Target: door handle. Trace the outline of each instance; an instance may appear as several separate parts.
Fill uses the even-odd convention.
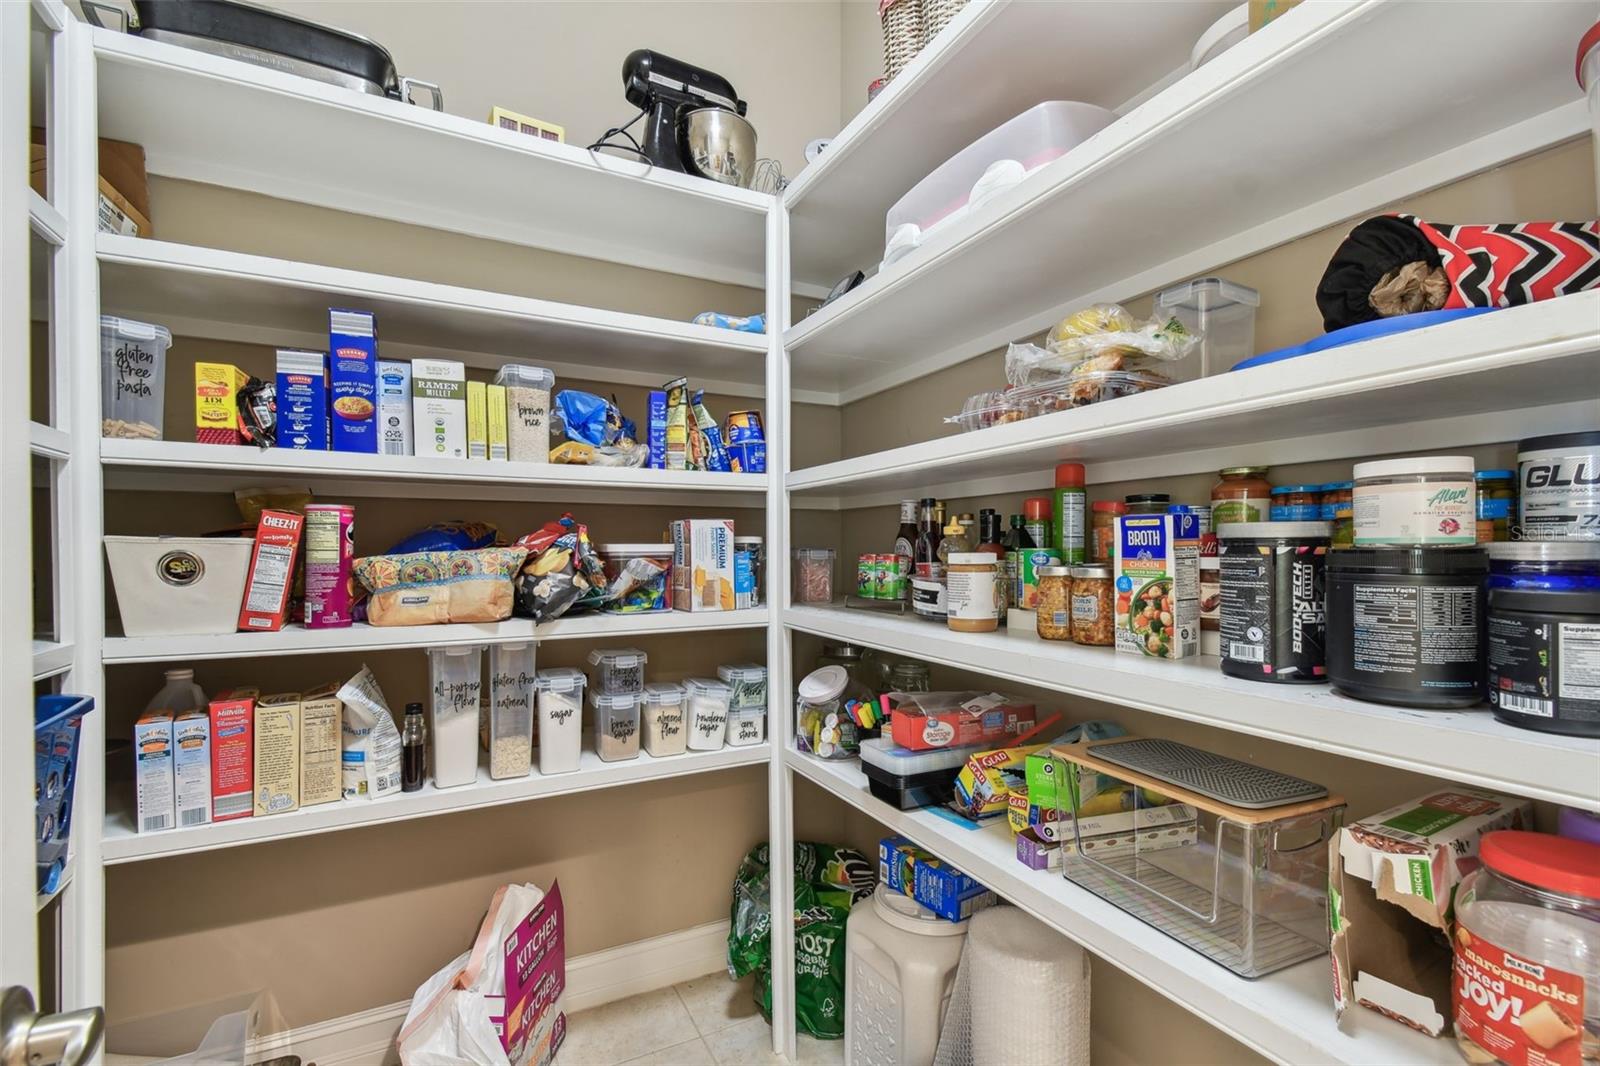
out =
[[[47,1015],[37,1013],[31,992],[20,986],[8,986],[0,994],[0,1066],[83,1066],[99,1046],[104,1024],[104,1010],[98,1007]]]

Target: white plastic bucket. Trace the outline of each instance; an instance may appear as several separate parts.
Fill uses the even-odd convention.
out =
[[[933,1061],[945,1009],[951,996],[969,923],[947,921],[908,898],[891,892],[880,884],[871,897],[852,908],[846,935],[845,1062],[855,1066],[895,1066]]]

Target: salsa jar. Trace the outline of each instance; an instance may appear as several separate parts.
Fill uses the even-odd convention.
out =
[[[1211,490],[1213,528],[1229,523],[1269,521],[1272,485],[1266,478],[1267,466],[1247,466],[1222,469],[1219,474],[1219,480]]]
[[[1104,500],[1093,502],[1091,510],[1091,526],[1088,553],[1090,563],[1109,564],[1112,560],[1113,548],[1116,538],[1116,526],[1117,518],[1127,513],[1127,506],[1123,501]]]
[[[1115,642],[1115,615],[1112,573],[1110,566],[1090,566],[1072,567],[1071,598],[1071,633],[1074,643],[1093,646],[1112,646]]]
[[[1600,1053],[1600,955],[1600,844],[1522,830],[1500,830],[1482,836],[1478,857],[1481,864],[1466,876],[1456,892],[1453,946],[1452,1011],[1457,1042],[1468,1063],[1523,1065],[1529,1063],[1593,1063]]]
[[[1072,639],[1071,614],[1070,604],[1072,575],[1074,568],[1062,565],[1050,565],[1038,569],[1038,605],[1036,611],[1036,633],[1043,640],[1064,641]]]
[[[1479,470],[1475,476],[1476,506],[1476,538],[1478,543],[1506,542],[1512,539],[1511,532],[1517,508],[1518,472],[1510,469]]]

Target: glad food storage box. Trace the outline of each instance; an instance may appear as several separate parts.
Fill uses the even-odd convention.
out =
[[[204,635],[228,634],[235,631],[253,542],[247,538],[105,536],[104,540],[125,636]]]

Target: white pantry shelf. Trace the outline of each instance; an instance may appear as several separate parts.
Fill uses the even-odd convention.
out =
[[[797,174],[782,198],[790,214],[791,272],[796,278],[829,288],[848,272],[877,263],[882,253],[886,211],[932,170],[984,134],[1044,100],[1074,100],[1117,110],[1177,73],[1187,72],[1192,47],[1210,23],[1234,6],[1233,0],[1131,0],[1123,3],[1057,4],[1012,0],[973,0],[834,138],[821,156]]]
[[[150,173],[257,192],[272,197],[512,243],[760,288],[765,282],[765,216],[772,197],[683,174],[668,173],[641,162],[519,134],[479,121],[335,87],[286,73],[105,29],[95,29],[99,134],[143,145]]]
[[[1173,662],[1139,657],[1111,649],[1042,641],[1005,633],[965,634],[928,621],[837,607],[799,607],[784,611],[783,623],[793,629],[881,649],[986,675],[1373,763],[1591,810],[1600,810],[1600,740],[1546,734],[1499,723],[1487,707],[1444,713],[1369,703],[1335,694],[1328,686],[1276,685],[1226,677],[1213,656]]]
[[[73,644],[35,639],[32,643],[33,678],[35,682],[64,673],[71,669],[75,658],[75,648]]]
[[[642,752],[635,760],[604,762],[591,750],[585,749],[577,772],[545,776],[535,771],[528,777],[498,781],[490,779],[486,768],[480,767],[475,784],[442,790],[429,783],[417,792],[369,800],[341,800],[287,813],[150,833],[137,833],[134,812],[127,804],[132,796],[123,796],[123,806],[108,809],[101,848],[105,863],[110,865],[305,836],[621,786],[636,783],[768,763],[771,756],[770,744],[762,744],[656,758]]]
[[[1567,296],[1064,411],[799,470],[784,483],[795,494],[824,494],[845,506],[882,505],[913,494],[955,498],[995,491],[1025,491],[1049,484],[1055,462],[1086,462],[1090,480],[1101,483],[1206,472],[1244,463],[1282,464],[1505,441],[1532,435],[1593,428],[1600,416],[1600,292]]]
[[[1035,871],[1016,861],[1014,839],[1002,820],[974,828],[929,810],[901,811],[872,797],[857,761],[822,761],[785,747],[781,756],[786,767],[944,860],[1195,1015],[1272,1060],[1293,1064],[1343,1064],[1369,1066],[1460,1064],[1454,1041],[1430,1038],[1368,1010],[1352,1010],[1342,1027],[1334,1022],[1328,959],[1313,959],[1257,980],[1245,980],[1099,897],[1066,881],[1059,871]]]
[[[1488,2],[1452,6],[1446,19],[1434,4],[1327,0],[1299,6],[1208,64],[1163,89],[1072,151],[1043,167],[836,302],[790,328],[787,335],[796,387],[836,390],[848,402],[1039,331],[1076,306],[1099,299],[1125,300],[1366,212],[1389,202],[1583,134],[1588,123],[1572,75],[1572,44],[1593,21],[1593,4]],[[1488,73],[1477,65],[1417,64],[1416,54],[1475,54],[1494,40],[1497,61]]]
[[[547,500],[674,505],[764,506],[768,475],[720,473],[435,458],[284,449],[106,438],[100,443],[107,490],[203,492],[228,491],[258,483],[263,474],[310,484],[322,495],[471,499]]]
[[[741,610],[697,613],[672,611],[579,615],[537,625],[531,619],[515,618],[496,623],[463,623],[416,626],[376,627],[363,623],[344,628],[309,630],[293,623],[274,633],[239,632],[219,635],[181,635],[154,637],[106,636],[102,660],[109,666],[129,663],[251,658],[267,656],[388,651],[460,645],[579,639],[597,641],[671,634],[765,628],[770,618],[766,607]]]
[[[761,394],[767,337],[616,311],[195,246],[102,233],[97,240],[103,312],[166,325],[174,335],[326,350],[329,306],[348,306],[377,313],[382,358],[456,358],[478,367],[495,368],[509,362],[533,363],[553,369],[560,379],[575,377],[659,386],[674,376],[688,375],[697,388]]]

